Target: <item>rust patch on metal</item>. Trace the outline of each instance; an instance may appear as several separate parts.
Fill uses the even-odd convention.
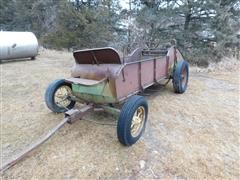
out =
[[[114,48],[107,47],[105,48],[101,48],[89,49],[74,51],[73,55],[77,64],[120,64],[122,63],[120,57],[118,53]]]

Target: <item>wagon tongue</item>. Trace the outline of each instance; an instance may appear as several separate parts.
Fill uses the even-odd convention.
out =
[[[89,49],[74,51],[73,55],[77,64],[115,64],[122,64],[120,57],[118,53],[115,49],[107,47],[108,48],[101,48]]]

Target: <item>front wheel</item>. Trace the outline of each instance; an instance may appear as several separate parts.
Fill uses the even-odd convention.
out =
[[[72,89],[70,84],[65,82],[64,79],[59,79],[54,81],[48,86],[48,87],[45,93],[45,101],[48,108],[54,112],[58,113],[65,112],[69,109],[71,109],[74,107],[75,103],[75,101],[71,100]]]
[[[146,99],[141,96],[135,95],[130,98],[127,101],[123,106],[118,120],[117,129],[118,140],[124,145],[129,146],[137,142],[141,136],[145,128],[147,119],[148,111],[148,105]]]
[[[179,61],[178,61],[174,70],[173,75],[173,79],[172,79],[174,91],[176,93],[184,93],[186,91],[188,82],[189,70],[189,65],[187,61],[183,60]]]

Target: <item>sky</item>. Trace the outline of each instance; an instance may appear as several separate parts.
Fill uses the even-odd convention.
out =
[[[129,5],[128,7],[129,0],[120,0],[120,4],[123,8],[128,9]]]

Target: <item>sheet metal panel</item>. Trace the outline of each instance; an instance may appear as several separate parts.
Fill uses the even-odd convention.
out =
[[[39,47],[38,45],[38,41],[35,35],[31,32],[16,32],[4,31],[0,31],[0,60],[14,59],[23,58],[28,58],[28,57],[32,58],[36,56],[37,56]]]

